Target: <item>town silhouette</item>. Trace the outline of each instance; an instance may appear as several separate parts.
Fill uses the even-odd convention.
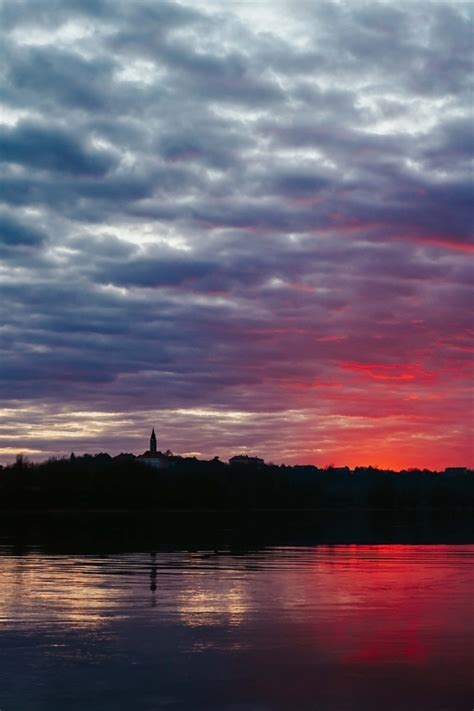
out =
[[[441,472],[419,469],[396,471],[375,468],[371,466],[318,468],[312,465],[281,465],[267,464],[259,457],[244,455],[233,456],[226,464],[217,457],[208,461],[159,451],[153,428],[148,449],[139,456],[125,452],[113,457],[104,453],[50,459],[41,463],[30,463],[20,454],[16,462],[0,470],[0,493],[3,510],[93,509],[226,510],[250,511],[255,510],[304,510],[385,509],[394,511],[407,510],[468,510],[474,508],[474,472],[466,467],[450,467]]]

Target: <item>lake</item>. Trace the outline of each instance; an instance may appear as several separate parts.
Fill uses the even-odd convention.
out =
[[[446,544],[373,544],[267,545],[251,547],[162,545],[151,549],[101,552],[55,552],[42,545],[19,545],[3,538],[0,547],[1,600],[0,711],[127,710],[179,709],[245,711],[295,710],[330,711],[471,711],[474,705],[473,671],[474,667],[474,545]]]

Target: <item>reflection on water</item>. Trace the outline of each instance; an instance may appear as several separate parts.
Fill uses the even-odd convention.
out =
[[[474,667],[474,564],[474,545],[327,545],[308,547],[278,547],[237,555],[216,551],[159,550],[119,555],[52,555],[35,550],[16,556],[7,545],[0,549],[1,596],[0,709],[7,711],[63,709],[245,709],[249,710],[292,709],[334,711],[368,709],[433,711],[471,709],[474,701],[471,672]]]

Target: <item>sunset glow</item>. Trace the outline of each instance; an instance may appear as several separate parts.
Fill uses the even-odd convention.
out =
[[[472,4],[457,1],[404,3],[376,2],[203,2],[29,3],[5,0],[0,11],[6,87],[0,112],[0,252],[1,264],[0,463],[11,462],[20,451],[33,460],[76,452],[143,452],[153,425],[160,449],[208,457],[252,453],[273,462],[377,466],[391,468],[473,466],[472,151]]]

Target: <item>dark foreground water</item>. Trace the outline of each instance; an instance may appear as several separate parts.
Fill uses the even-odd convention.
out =
[[[474,545],[348,544],[219,548],[164,545],[130,552],[54,552],[40,545],[20,546],[4,539],[0,549],[0,711],[67,710],[136,711],[160,709],[221,710],[408,711],[470,711],[474,706]]]

